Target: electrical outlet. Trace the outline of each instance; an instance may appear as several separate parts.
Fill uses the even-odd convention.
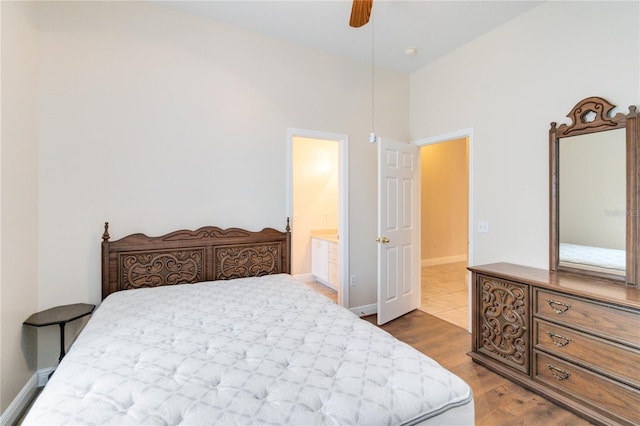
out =
[[[488,221],[477,221],[477,232],[480,233],[489,233],[489,226]]]
[[[356,275],[355,274],[351,274],[350,277],[350,284],[351,286],[355,286],[357,282],[356,277]]]

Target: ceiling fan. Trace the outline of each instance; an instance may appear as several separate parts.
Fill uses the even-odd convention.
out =
[[[349,24],[351,27],[358,28],[368,23],[371,13],[372,8],[373,0],[353,0],[351,15]]]

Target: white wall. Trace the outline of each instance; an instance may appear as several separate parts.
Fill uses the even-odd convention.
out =
[[[0,411],[4,412],[35,371],[36,330],[22,325],[23,321],[37,310],[37,183],[37,85],[37,34],[32,18],[32,4],[28,3],[3,1],[0,5],[2,42],[1,47],[1,146],[0,248]]]
[[[127,2],[44,2],[38,5],[40,13],[39,148],[40,174],[39,303],[42,308],[65,303],[100,301],[100,245],[103,221],[109,220],[114,240],[135,231],[157,236],[180,228],[196,228],[203,225],[236,226],[258,230],[266,226],[284,229],[286,212],[286,128],[298,128],[345,134],[350,136],[351,272],[358,274],[358,286],[351,288],[350,301],[353,306],[375,303],[376,270],[370,266],[376,255],[376,147],[368,143],[371,118],[370,65],[347,61],[330,55],[291,45],[210,20],[194,17],[157,5]],[[406,141],[408,134],[408,76],[380,71],[376,73],[377,133]],[[55,331],[40,340],[39,366],[55,364]]]
[[[490,233],[475,235],[474,264],[506,261],[544,268],[548,267],[548,133],[550,121],[566,122],[565,116],[579,100],[591,96],[602,96],[626,111],[629,104],[640,105],[640,2],[577,2],[549,1],[411,75],[411,138],[415,140],[473,127],[475,190],[475,219],[489,221]]]

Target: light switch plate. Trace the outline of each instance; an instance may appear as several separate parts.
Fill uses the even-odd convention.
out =
[[[480,233],[489,233],[489,226],[488,221],[477,221],[477,232]]]

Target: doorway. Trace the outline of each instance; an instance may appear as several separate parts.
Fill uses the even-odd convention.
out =
[[[421,277],[422,291],[421,310],[470,331],[470,275],[466,268],[473,263],[472,224],[473,177],[472,168],[472,134],[471,129],[416,142],[421,148]]]
[[[348,307],[347,278],[348,264],[347,163],[347,136],[299,129],[289,129],[287,154],[288,158],[287,195],[287,209],[292,225],[292,245],[291,274],[299,281],[307,283],[317,291],[336,299],[338,304]]]

